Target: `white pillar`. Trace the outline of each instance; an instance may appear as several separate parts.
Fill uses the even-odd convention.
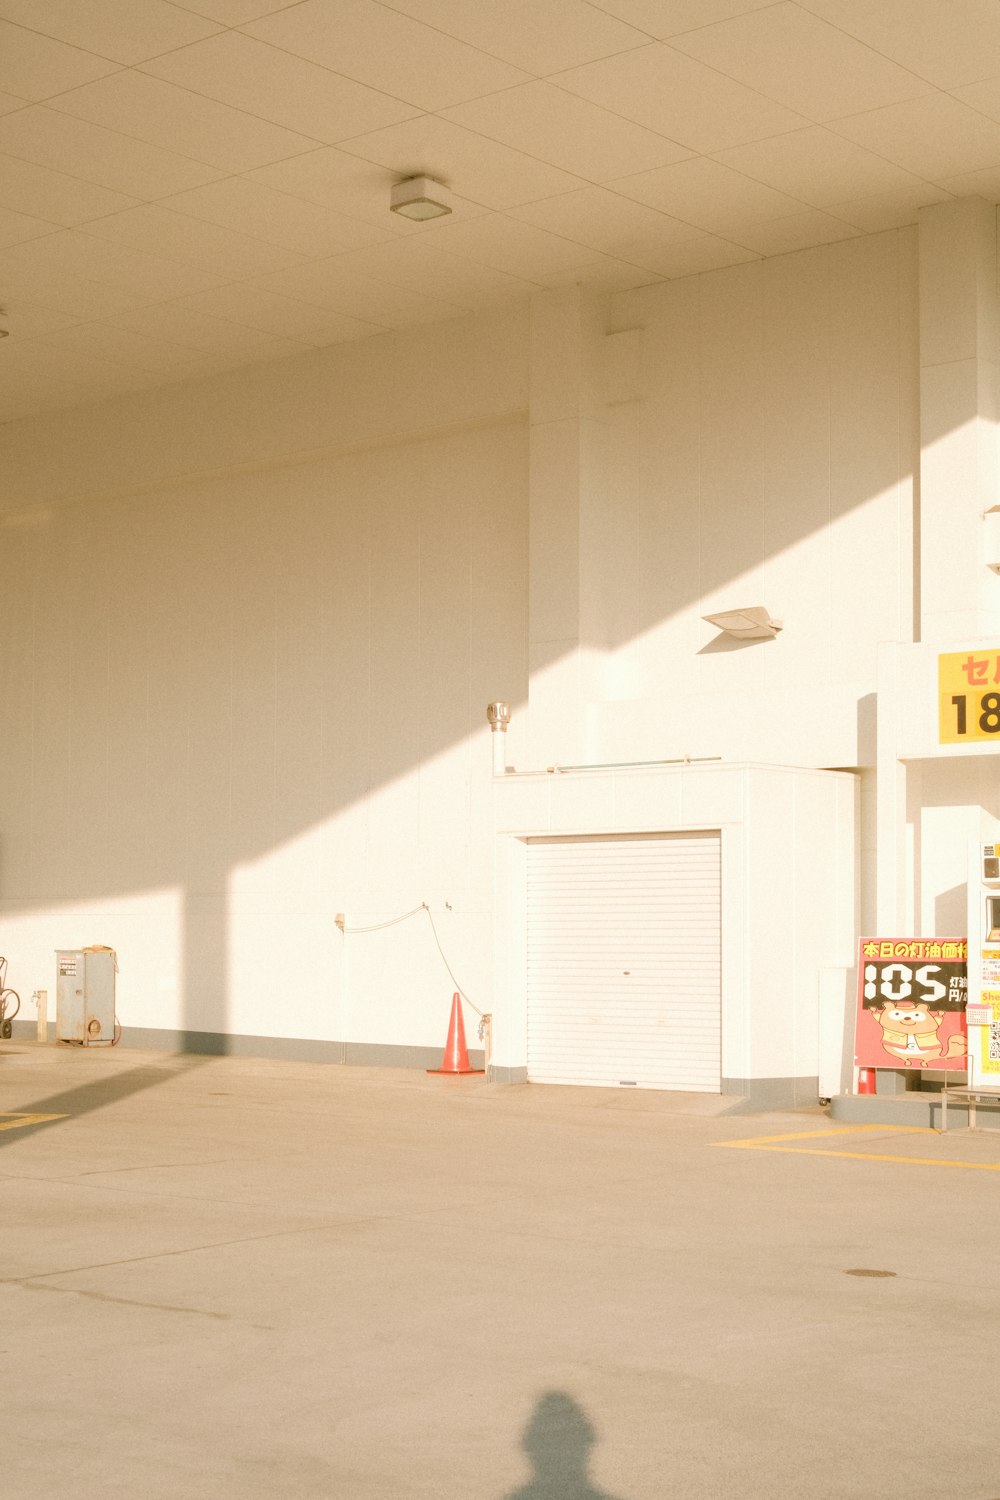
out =
[[[907,772],[917,773],[918,767],[909,767],[899,759],[899,713],[898,652],[894,643],[888,643],[880,648],[878,670],[877,772],[876,795],[876,889],[875,916],[878,933],[888,936],[909,934],[914,923],[912,830],[908,817],[908,797],[912,791]]]
[[[592,620],[590,517],[603,503],[604,436],[598,384],[603,335],[603,301],[572,286],[536,296],[532,308],[530,405],[529,642],[529,769],[585,762],[590,754],[584,707],[593,696],[594,661],[602,655],[599,623]]]
[[[983,512],[1000,502],[996,425],[1000,416],[1000,297],[997,284],[997,209],[977,197],[921,208],[919,222],[920,298],[920,602],[921,640],[944,642],[1000,632],[1000,578],[983,563]]]

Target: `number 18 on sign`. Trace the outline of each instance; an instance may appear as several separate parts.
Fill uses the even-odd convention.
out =
[[[1000,745],[1000,651],[966,651],[939,655],[939,743],[950,744],[992,740]]]

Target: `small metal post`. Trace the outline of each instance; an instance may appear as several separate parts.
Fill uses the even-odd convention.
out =
[[[47,1042],[47,990],[35,990],[33,997],[36,1002],[38,1010],[37,1025],[37,1040],[41,1043]]]
[[[480,1030],[484,1046],[484,1067],[485,1081],[491,1081],[492,1053],[492,1013],[484,1013],[481,1019]]]

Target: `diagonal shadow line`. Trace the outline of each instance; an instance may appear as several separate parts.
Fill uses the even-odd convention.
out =
[[[41,1121],[8,1133],[0,1133],[0,1148],[23,1141],[26,1137],[59,1124],[63,1118],[74,1118],[111,1106],[147,1089],[155,1087],[210,1060],[208,1056],[195,1055],[170,1068],[143,1065],[115,1075],[100,1078],[19,1106],[15,1114],[50,1114],[60,1118]]]

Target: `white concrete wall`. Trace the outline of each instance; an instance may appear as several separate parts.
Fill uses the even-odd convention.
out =
[[[604,645],[607,661],[605,701],[594,709],[593,759],[719,755],[818,766],[873,764],[874,745],[864,743],[862,703],[876,688],[878,642],[913,639],[913,476],[918,459],[917,277],[915,232],[904,229],[617,296],[612,303],[612,327],[643,329],[638,398],[610,408],[610,489],[619,538],[607,561],[615,576],[616,612]],[[760,603],[785,624],[782,634],[770,642],[732,643],[701,619],[707,612]]]
[[[553,835],[720,830],[722,861],[722,1076],[740,1088],[745,1080],[810,1079],[819,1072],[819,1012],[821,976],[828,968],[852,966],[857,925],[857,778],[850,774],[735,764],[608,770],[497,779],[494,803],[498,845],[497,857],[495,1062],[514,1071],[525,1066],[527,1041],[525,837],[535,834]]]
[[[234,377],[9,431],[0,663],[3,714],[0,945],[18,989],[55,988],[53,948],[107,942],[120,952],[119,1014],[127,1026],[441,1046],[453,988],[424,914],[377,934],[341,936],[333,916],[364,926],[428,902],[460,983],[488,1009],[492,896],[489,699],[526,700],[526,440],[521,339],[509,314],[505,330],[488,319],[385,340]]]
[[[53,948],[105,941],[121,950],[121,1014],[127,1025],[430,1045],[441,1043],[451,989],[423,915],[378,934],[340,937],[333,914],[361,926],[429,901],[460,982],[483,1008],[491,1008],[493,884],[487,700],[511,700],[510,762],[538,770],[550,757],[541,718],[529,740],[530,631],[547,642],[539,670],[552,671],[549,637],[529,615],[573,579],[575,604],[574,741],[595,760],[704,754],[821,767],[871,763],[861,730],[879,641],[912,637],[912,476],[917,446],[916,280],[913,232],[899,231],[623,295],[603,309],[604,348],[589,307],[575,346],[586,434],[582,514],[559,501],[572,546],[528,547],[549,497],[543,453],[529,473],[527,435],[556,419],[544,404],[561,360],[541,346],[545,309],[512,309],[324,351],[6,429],[1,437],[4,587],[0,603],[0,689],[3,705],[0,946],[22,991],[51,984]],[[703,612],[758,602],[786,621],[777,640],[722,650]]]

